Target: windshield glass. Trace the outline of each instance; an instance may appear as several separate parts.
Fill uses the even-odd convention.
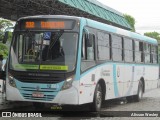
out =
[[[52,70],[60,71],[64,71],[69,72],[74,70],[76,61],[76,54],[77,48],[78,34],[76,33],[66,32],[62,31],[50,32],[32,32],[28,31],[26,32],[16,33],[13,40],[11,48],[10,61],[10,69],[21,71],[33,70],[37,70],[54,71]]]

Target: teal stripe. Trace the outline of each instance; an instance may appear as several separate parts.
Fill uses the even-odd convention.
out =
[[[113,75],[114,87],[114,91],[115,97],[118,97],[119,95],[118,90],[117,79],[116,75],[117,77],[116,73],[117,69],[116,71],[116,64],[113,64]]]
[[[83,29],[86,24],[86,21],[82,18],[80,22],[81,26],[80,27],[79,42],[78,46],[79,44],[78,49],[78,53],[77,64],[76,71],[75,80],[80,80],[80,75],[81,71],[80,73],[81,67],[81,53],[82,49],[81,51],[82,42],[82,38],[83,34],[82,36],[83,32]]]
[[[82,74],[81,73],[81,78],[86,75],[98,68],[106,65],[111,65],[115,64],[118,65],[131,66],[153,66],[151,67],[155,66],[159,67],[159,65],[157,64],[135,64],[131,63],[133,64],[125,63],[120,63],[112,62],[108,61],[108,62],[98,65],[86,71]]]
[[[129,32],[130,33],[129,37],[132,37],[136,39],[142,40],[146,42],[147,42],[158,45],[158,44],[157,40],[149,37],[138,34],[137,33]]]
[[[126,96],[131,95],[131,90],[132,92],[133,86],[132,88],[134,81],[134,76],[135,70],[135,66],[132,66],[132,79],[127,92],[125,93],[127,94],[123,94]]]
[[[87,25],[91,27],[99,29],[110,32],[115,33],[116,33],[117,30],[116,27],[113,27],[109,25],[102,23],[97,22],[93,20],[87,19]]]

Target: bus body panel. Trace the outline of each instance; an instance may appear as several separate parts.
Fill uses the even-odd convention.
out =
[[[78,104],[78,89],[77,89],[79,85],[79,81],[74,81],[72,87],[70,89],[64,90],[60,90],[63,83],[57,84],[56,85],[57,86],[59,86],[59,90],[55,91],[51,90],[54,88],[47,88],[51,85],[46,84],[42,84],[34,83],[31,84],[19,82],[17,80],[16,85],[19,87],[17,88],[11,87],[8,83],[6,89],[7,93],[7,100],[16,101],[23,101],[40,102],[50,103],[63,104],[74,104],[74,105]],[[32,97],[32,96],[34,92],[40,93],[44,94],[44,97],[36,98]],[[56,84],[52,84],[51,87],[54,86]],[[38,92],[36,89],[37,89],[37,87],[39,87],[38,90],[39,88]],[[6,81],[8,82],[8,80]]]
[[[20,88],[23,86],[27,88],[33,86],[36,90],[37,86],[37,84],[41,88],[45,86],[46,88],[48,84],[28,83],[22,83],[17,80],[16,81],[16,82],[18,89],[10,86],[8,83],[8,78],[6,82],[7,84],[7,100],[18,101],[43,102],[48,103],[64,104],[68,104],[75,105],[89,103],[93,102],[95,89],[97,84],[100,79],[104,80],[106,88],[105,100],[135,95],[137,94],[139,80],[142,78],[144,79],[145,89],[145,91],[156,88],[157,86],[159,70],[158,71],[159,67],[158,65],[146,65],[142,63],[138,64],[134,63],[117,62],[105,61],[104,63],[100,64],[96,64],[82,72],[82,67],[85,66],[82,62],[83,62],[81,58],[82,46],[82,42],[83,30],[85,26],[101,30],[108,32],[130,37],[134,39],[139,39],[148,43],[152,44],[157,45],[157,41],[151,38],[146,37],[124,30],[101,23],[83,18],[79,18],[80,20],[80,28],[78,46],[78,51],[75,74],[74,73],[75,78],[72,84],[72,87],[66,90],[61,90],[61,88],[63,84],[65,80],[63,82],[59,83],[58,83],[60,87],[56,92],[51,92],[53,93],[46,92],[46,94],[54,95],[54,96],[51,101],[43,100],[25,99],[22,94],[25,91]],[[25,94],[26,93],[32,94],[32,92],[28,92],[26,88]]]
[[[105,80],[106,88],[105,100],[123,97],[134,95],[136,95],[138,91],[138,84],[141,78],[144,78],[145,90],[146,91],[157,88],[158,77],[158,66],[146,65],[127,64],[119,63],[112,63],[108,62],[101,65],[98,65],[88,70],[81,75],[80,84],[80,91],[82,91],[82,95],[81,93],[79,97],[80,101],[80,104],[83,104],[93,102],[94,93],[97,82],[101,79]],[[152,70],[157,72],[155,72],[151,73]],[[93,79],[94,77],[94,81],[92,81]],[[149,79],[150,77],[150,81]]]

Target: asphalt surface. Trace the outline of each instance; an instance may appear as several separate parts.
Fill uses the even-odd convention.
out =
[[[16,105],[11,108],[1,110],[4,112],[7,111],[11,111],[17,113],[23,113],[27,112],[36,113],[41,113],[42,118],[38,118],[39,120],[43,119],[48,120],[52,119],[53,120],[71,119],[84,120],[92,119],[90,120],[99,119],[110,119],[119,120],[123,119],[124,120],[129,118],[129,119],[133,120],[137,120],[142,119],[140,120],[149,119],[153,119],[157,120],[160,119],[160,88],[156,88],[158,89],[155,89],[145,93],[143,99],[139,102],[133,102],[135,101],[128,102],[125,98],[113,100],[108,100],[103,103],[102,111],[98,113],[90,112],[88,106],[47,106],[47,108],[42,110],[43,109],[35,109],[32,105],[26,106],[18,106]],[[151,116],[137,116],[139,115],[143,115],[148,114],[153,115]],[[12,118],[12,120],[16,119],[16,120],[21,118],[19,117],[13,116],[17,118]],[[36,118],[29,118],[31,120],[38,119]],[[24,120],[28,118],[24,118],[23,118]],[[4,119],[8,119],[10,118],[6,118]],[[46,110],[45,111],[45,112],[42,111]]]

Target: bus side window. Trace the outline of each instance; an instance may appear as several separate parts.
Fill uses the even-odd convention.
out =
[[[90,33],[89,34],[88,39],[87,36],[85,40],[86,54],[86,59],[89,60],[95,60],[95,35]]]
[[[139,44],[139,48],[141,55],[141,62],[144,62],[144,49],[143,42],[140,42]]]
[[[144,43],[144,59],[145,63],[150,63],[151,62],[151,58],[150,55],[151,51],[150,44],[146,43]]]
[[[152,60],[153,64],[157,64],[158,62],[158,47],[153,45],[151,47],[151,53],[152,57],[151,62]]]
[[[98,60],[110,60],[110,35],[102,31],[98,31],[100,32],[97,32],[98,38],[98,43],[97,41],[98,44],[97,45],[98,49],[97,50]]]
[[[135,57],[134,55],[135,58],[135,62],[139,63],[140,61],[141,63],[141,53],[139,52],[140,50],[138,49],[140,49],[139,45],[139,41],[135,41],[134,44],[135,55],[134,53]]]
[[[89,34],[85,33],[84,35],[83,33],[82,44],[82,52],[81,50],[82,54],[81,52],[81,58],[84,60],[95,60],[95,35],[90,33]]]
[[[124,38],[124,57],[126,62],[133,62],[133,44],[132,39],[126,38]]]
[[[122,51],[122,37],[116,35],[112,35],[112,57],[113,61],[122,61],[122,56],[123,58]]]
[[[82,49],[81,53],[81,57],[84,61],[86,59],[85,48],[85,34],[84,32],[82,39],[82,46],[81,50]]]

